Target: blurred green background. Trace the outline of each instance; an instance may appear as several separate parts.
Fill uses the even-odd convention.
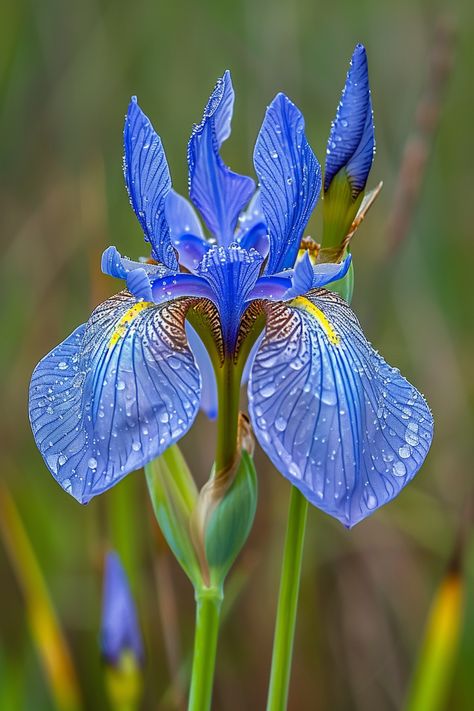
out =
[[[436,418],[436,436],[428,460],[416,479],[394,502],[350,532],[315,509],[310,511],[289,709],[382,711],[401,708],[431,600],[449,562],[473,493],[473,359],[474,347],[472,278],[474,7],[473,3],[343,1],[322,3],[306,0],[131,2],[104,0],[3,1],[0,6],[0,186],[2,323],[1,340],[1,476],[20,512],[72,651],[86,709],[107,708],[98,645],[103,553],[111,545],[118,549],[132,581],[147,645],[144,710],[179,706],[178,660],[185,657],[193,638],[193,591],[159,536],[150,512],[143,473],[134,473],[114,489],[83,508],[59,489],[36,451],[27,418],[27,391],[31,370],[41,357],[88,317],[94,305],[117,290],[117,283],[100,273],[100,254],[111,243],[134,258],[147,252],[124,190],[121,167],[123,118],[130,95],[135,93],[163,139],[176,189],[186,191],[186,142],[218,75],[230,67],[237,96],[232,135],[223,156],[236,171],[252,174],[252,148],[266,106],[278,90],[285,91],[303,110],[310,142],[321,160],[353,46],[361,40],[368,50],[378,149],[369,187],[384,179],[384,191],[354,241],[356,284],[353,305],[371,342],[426,395]],[[220,637],[214,708],[228,711],[264,708],[289,486],[261,453],[257,455],[260,495],[255,528],[228,584],[229,610]],[[27,624],[23,594],[4,545],[0,545],[0,708],[41,711],[54,708]],[[467,534],[463,541],[466,608],[458,657],[447,709],[471,709],[474,702],[474,551]],[[201,416],[182,446],[201,482],[207,477],[213,454],[214,427]],[[316,216],[307,231],[318,240],[319,221]]]

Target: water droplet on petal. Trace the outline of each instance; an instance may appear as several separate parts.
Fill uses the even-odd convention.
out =
[[[70,479],[69,478],[65,478],[61,483],[62,486],[65,491],[70,494],[72,493],[72,483]]]
[[[91,470],[95,470],[97,467],[97,461],[95,458],[91,457],[88,461],[88,466]]]
[[[275,421],[275,427],[278,431],[282,432],[286,429],[287,425],[287,421],[281,416],[279,416]]]
[[[394,463],[392,470],[393,474],[398,477],[402,477],[406,475],[406,467],[404,463],[400,461],[398,461]]]

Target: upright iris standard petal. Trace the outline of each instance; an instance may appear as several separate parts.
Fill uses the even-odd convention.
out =
[[[203,238],[203,233],[200,221],[194,209],[188,200],[172,189],[171,189],[166,198],[165,203],[165,212],[172,240],[181,238],[184,234],[192,234]]]
[[[255,189],[255,183],[251,178],[232,172],[224,163],[219,153],[219,149],[223,141],[229,136],[234,99],[230,74],[227,70],[223,77],[218,81],[205,109],[202,122],[194,128],[188,146],[189,180],[190,197],[201,213],[211,233],[216,236],[220,245],[227,246],[234,240],[234,233],[238,217],[243,207],[247,204]]]
[[[304,131],[304,119],[298,108],[283,94],[278,94],[267,110],[256,144],[254,154],[255,167],[260,183],[260,198],[270,238],[270,251],[268,259],[267,273],[271,274],[293,266],[295,262],[303,232],[317,201],[321,186],[321,172],[319,163],[307,141]]]
[[[166,217],[169,225],[173,245],[178,253],[179,264],[193,272],[203,257],[210,247],[209,242],[204,238],[202,228],[196,212],[190,203],[183,197],[173,190],[171,190],[166,199],[165,206]]]
[[[102,614],[101,637],[101,646],[102,654],[106,662],[114,667],[119,665],[123,654],[132,653],[135,663],[142,663],[144,655],[142,638],[135,606],[126,575],[119,558],[115,552],[108,552],[105,563]]]
[[[254,195],[247,208],[239,217],[239,224],[236,236],[236,240],[241,247],[248,250],[254,248],[265,258],[268,254],[270,246],[267,227],[261,204],[260,192],[258,189]]]
[[[129,105],[124,128],[124,176],[131,203],[144,232],[145,238],[152,245],[152,256],[170,269],[177,269],[178,263],[171,241],[169,228],[165,214],[165,199],[171,188],[171,180],[165,155],[161,140],[154,130],[150,122],[138,105],[136,97],[133,97]]]
[[[414,476],[424,461],[432,439],[433,421],[428,406],[420,393],[374,351],[366,340],[354,315],[345,301],[335,294],[317,289],[308,296],[295,299],[290,306],[281,304],[267,305],[267,323],[264,341],[254,361],[249,384],[250,414],[256,436],[275,466],[315,505],[348,526],[352,526],[395,497]]]
[[[184,320],[191,301],[184,299],[159,306],[145,302],[137,302],[126,292],[121,292],[96,308],[87,324],[80,327],[40,362],[34,371],[30,387],[29,415],[36,443],[50,471],[64,489],[82,503],[86,503],[94,496],[108,489],[128,473],[141,467],[183,436],[191,425],[199,407],[200,383],[199,373],[185,337]]]
[[[333,179],[340,170],[344,168],[350,184],[353,200],[364,189],[373,160],[375,142],[372,109],[368,73],[367,58],[365,48],[360,44],[355,47],[345,85],[335,118],[332,125],[327,147],[324,182],[324,190],[327,192]]]

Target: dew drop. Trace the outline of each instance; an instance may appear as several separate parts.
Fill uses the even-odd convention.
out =
[[[260,392],[261,392],[262,397],[266,398],[270,397],[275,393],[276,389],[274,384],[270,382],[270,384],[263,386]]]
[[[333,389],[329,389],[331,390],[323,390],[321,396],[321,401],[326,404],[328,405],[332,405],[336,404],[337,400],[337,394],[335,390]]]
[[[174,370],[179,370],[180,366],[181,368],[181,360],[173,356],[168,359],[168,363],[170,367]]]
[[[71,494],[72,492],[72,483],[70,479],[68,477],[61,482],[63,488],[67,493]]]
[[[404,445],[399,448],[398,452],[400,457],[404,459],[406,459],[410,457],[411,453],[411,449],[409,445]]]
[[[88,461],[88,466],[91,470],[95,470],[97,467],[97,461],[95,458],[91,457]]]
[[[418,427],[417,423],[410,423],[407,428],[405,435],[405,440],[407,444],[413,446],[417,446],[419,442],[419,437],[417,433]],[[416,430],[409,426],[412,425],[417,428]]]
[[[280,416],[275,420],[275,427],[279,432],[283,432],[286,428],[287,424],[287,422],[284,417]]]
[[[60,361],[58,364],[58,369],[62,370],[66,370],[68,367],[68,365],[66,361]]]
[[[393,474],[398,477],[402,477],[405,476],[406,472],[406,467],[404,463],[400,461],[398,461],[393,464],[392,470]]]
[[[139,442],[133,442],[132,445],[132,450],[136,452],[138,452],[141,448],[141,443]]]
[[[368,493],[369,492],[364,492],[364,498],[368,509],[371,510],[375,509],[377,505],[377,499],[373,493]]]
[[[126,386],[125,387],[125,382],[121,380],[120,379],[117,383],[116,388],[118,391],[122,391],[124,390]]]
[[[293,462],[289,465],[289,473],[293,476],[298,477],[296,478],[301,478],[301,473],[299,468],[297,464]]]

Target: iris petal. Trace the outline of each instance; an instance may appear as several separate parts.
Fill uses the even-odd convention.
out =
[[[209,297],[217,307],[219,313],[224,341],[228,349],[232,350],[235,344],[240,321],[258,277],[263,260],[260,254],[254,250],[246,251],[236,244],[232,244],[229,248],[214,247],[206,254],[198,268],[198,273],[208,284],[213,293]]]
[[[260,191],[257,190],[251,200],[246,210],[239,216],[239,225],[236,236],[236,240],[243,249],[255,249],[265,258],[268,254],[270,245],[268,234],[268,229],[265,223],[265,219],[261,203]]]
[[[197,235],[186,233],[173,240],[173,243],[179,254],[179,263],[191,271],[195,271],[205,254],[208,252],[212,245],[203,238]]]
[[[257,281],[250,295],[250,299],[265,299],[273,301],[281,300],[291,287],[291,274],[292,270],[288,270],[287,276],[284,271],[278,275],[266,276],[260,277]]]
[[[172,189],[171,189],[166,198],[165,203],[165,212],[170,231],[171,236],[173,240],[179,238],[184,234],[190,233],[202,237],[203,235],[202,227],[198,217],[194,209],[188,200]]]
[[[211,233],[215,235],[221,245],[227,246],[234,240],[234,232],[239,214],[249,200],[255,189],[255,183],[251,178],[232,172],[224,163],[219,153],[219,149],[222,143],[230,134],[230,129],[234,98],[234,93],[229,72],[227,70],[223,77],[218,81],[205,109],[202,122],[195,126],[188,145],[189,181],[190,198],[200,211]]]
[[[109,246],[102,255],[101,266],[103,273],[121,279],[126,279],[130,271],[141,269],[151,276],[163,276],[171,272],[169,269],[159,264],[152,264],[145,262],[136,262],[122,256],[114,246]]]
[[[254,157],[255,168],[259,179],[261,201],[270,238],[270,251],[266,273],[272,274],[294,265],[303,233],[318,198],[321,186],[321,171],[319,163],[307,141],[304,131],[304,119],[298,108],[283,94],[278,94],[268,108],[255,146]]]
[[[332,125],[327,147],[324,182],[324,188],[325,192],[329,189],[330,183],[338,172],[345,167],[352,191],[353,199],[364,189],[373,160],[375,142],[372,109],[368,73],[367,58],[365,48],[360,44],[355,47],[345,85],[335,118]]]
[[[33,373],[30,389],[29,414],[36,443],[52,474],[62,487],[82,503],[110,488],[128,473],[141,467],[183,436],[190,427],[199,407],[200,381],[199,373],[185,337],[184,320],[189,303],[186,299],[159,306],[136,301],[126,292],[121,292],[96,308],[87,324],[81,326],[40,362]]]
[[[200,407],[210,420],[215,420],[218,412],[218,404],[217,387],[215,375],[210,356],[201,339],[189,322],[186,322],[186,333],[190,347],[196,360],[201,376],[201,383],[202,381]]]
[[[350,266],[352,258],[350,254],[340,263],[322,263],[313,265],[307,251],[302,258],[297,262],[293,271],[291,288],[284,294],[283,298],[288,299],[303,295],[312,289],[324,286],[332,282],[343,278],[347,272]]]
[[[145,238],[152,245],[152,257],[171,269],[177,269],[178,264],[170,237],[170,232],[165,213],[165,199],[171,188],[171,180],[167,163],[161,140],[154,130],[150,122],[138,105],[136,97],[132,97],[125,120],[124,135],[124,176],[131,203],[144,232]]]
[[[352,526],[395,497],[417,472],[426,456],[432,439],[433,421],[428,406],[420,393],[374,351],[363,335],[355,315],[340,297],[324,290],[317,290],[308,298],[296,298],[292,307],[277,303],[267,307],[267,324],[264,341],[254,361],[249,384],[250,415],[256,436],[274,464],[313,504],[348,526]]]
[[[179,255],[179,263],[193,272],[210,246],[210,245],[204,237],[201,224],[195,211],[191,204],[183,197],[173,190],[171,190],[168,195],[165,202],[165,211],[167,220],[170,227],[172,242]]]
[[[179,297],[186,296],[202,297],[208,299],[213,297],[213,292],[206,280],[193,274],[180,273],[155,280],[152,284],[152,300],[156,303],[166,302]]]

